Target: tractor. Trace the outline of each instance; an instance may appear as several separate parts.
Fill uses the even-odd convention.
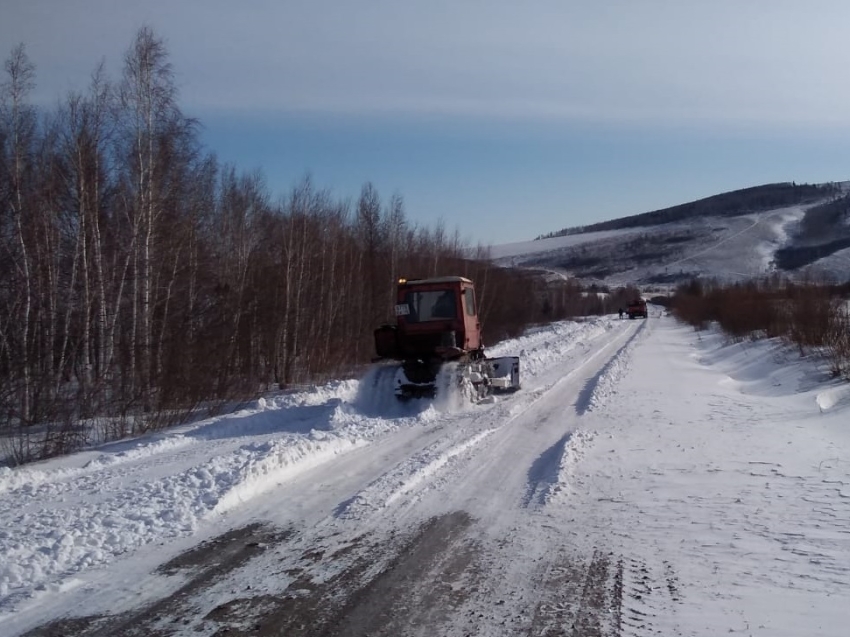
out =
[[[485,355],[481,335],[481,328],[473,281],[461,276],[447,276],[425,279],[399,279],[395,307],[396,323],[379,326],[374,332],[377,360],[398,361],[394,379],[394,393],[399,400],[405,401],[416,398],[431,398],[445,387],[460,386],[476,402],[494,393],[512,392],[520,388],[518,356],[489,358]],[[445,369],[452,370],[447,383],[438,383],[438,378]]]

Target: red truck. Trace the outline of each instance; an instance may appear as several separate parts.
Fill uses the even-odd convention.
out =
[[[647,318],[647,305],[645,300],[641,299],[636,299],[628,304],[627,311],[628,316],[631,320],[637,317]]]

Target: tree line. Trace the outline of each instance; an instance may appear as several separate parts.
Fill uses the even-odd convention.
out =
[[[182,112],[167,49],[150,28],[141,28],[125,55],[121,76],[114,81],[98,66],[86,90],[68,94],[51,110],[37,108],[28,101],[35,85],[35,68],[20,44],[5,62],[0,94],[0,445],[8,461],[24,462],[73,450],[90,443],[158,429],[188,417],[200,407],[214,409],[265,390],[358,373],[373,355],[372,328],[391,319],[397,278],[463,274],[476,282],[486,343],[517,334],[530,322],[560,318],[577,310],[581,289],[546,294],[531,275],[494,267],[484,246],[469,246],[441,223],[426,228],[409,222],[399,193],[385,199],[367,182],[356,200],[337,198],[307,178],[274,200],[260,172],[242,172],[220,161],[199,142],[198,122]]]
[[[776,275],[763,279],[731,284],[710,280],[693,279],[678,286],[672,299],[672,310],[678,318],[701,330],[714,322],[735,341],[776,337],[797,348],[801,356],[812,353],[819,355],[826,361],[833,376],[850,380],[850,305],[847,300],[850,295],[850,283],[837,284],[813,280],[795,281]]]

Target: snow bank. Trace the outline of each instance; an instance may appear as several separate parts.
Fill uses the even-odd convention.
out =
[[[815,401],[822,413],[828,411],[839,405],[850,402],[850,387],[843,385],[842,386],[830,388],[818,393],[815,399]]]

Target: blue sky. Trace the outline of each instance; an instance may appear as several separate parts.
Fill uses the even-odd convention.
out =
[[[555,229],[648,211],[733,189],[774,181],[818,182],[850,179],[850,84],[845,78],[850,45],[844,29],[850,21],[850,2],[818,0],[808,3],[767,0],[694,2],[665,0],[591,2],[480,0],[389,1],[151,0],[141,3],[118,0],[0,0],[0,56],[22,41],[37,69],[36,100],[49,105],[69,90],[84,88],[91,70],[104,58],[113,78],[119,75],[122,56],[140,25],[150,25],[166,42],[177,77],[183,111],[202,120],[204,142],[223,159],[245,169],[262,168],[272,192],[280,195],[306,174],[338,196],[356,198],[364,181],[372,181],[386,200],[395,190],[403,196],[410,220],[430,226],[439,218],[469,240],[495,244],[527,239]]]

